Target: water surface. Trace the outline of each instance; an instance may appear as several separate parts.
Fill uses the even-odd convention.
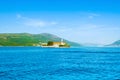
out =
[[[107,48],[103,47],[95,48],[89,48],[85,47],[79,48],[49,48],[31,47],[0,47],[0,80],[120,80],[120,48]]]

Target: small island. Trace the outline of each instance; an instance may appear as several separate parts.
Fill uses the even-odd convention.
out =
[[[41,47],[62,47],[66,48],[70,47],[70,45],[64,42],[62,38],[60,42],[49,41],[46,43],[41,43]]]

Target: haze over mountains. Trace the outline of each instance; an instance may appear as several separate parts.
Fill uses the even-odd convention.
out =
[[[107,45],[108,46],[119,47],[120,47],[120,40],[118,40],[116,41],[111,44]]]

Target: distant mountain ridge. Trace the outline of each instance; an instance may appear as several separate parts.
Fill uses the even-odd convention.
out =
[[[32,45],[37,44],[44,43],[50,41],[60,41],[61,39],[61,38],[55,35],[47,33],[36,34],[22,33],[2,33],[4,34],[0,34],[0,46],[34,46]],[[72,46],[78,47],[76,46],[82,46],[80,44],[66,40],[67,39],[63,39],[64,41],[65,42]]]
[[[120,47],[120,40],[118,40],[116,41],[111,44],[107,45],[108,46],[113,46]]]

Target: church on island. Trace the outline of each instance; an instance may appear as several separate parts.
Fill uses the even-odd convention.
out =
[[[69,45],[63,41],[63,40],[62,38],[60,42],[49,41],[46,43],[41,43],[41,47],[70,47],[70,45]]]

